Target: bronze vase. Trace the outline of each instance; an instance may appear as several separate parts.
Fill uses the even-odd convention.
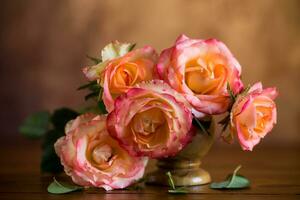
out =
[[[157,169],[149,174],[148,173],[147,180],[147,184],[168,185],[168,178],[165,174],[169,171],[172,175],[173,181],[176,186],[189,186],[206,184],[211,182],[211,178],[209,173],[205,170],[201,168],[201,161],[203,157],[207,154],[211,147],[214,141],[215,135],[215,121],[211,120],[210,126],[208,132],[210,134],[204,133],[200,130],[197,134],[193,139],[191,143],[186,146],[181,152],[174,157],[163,159],[158,160],[156,164]]]

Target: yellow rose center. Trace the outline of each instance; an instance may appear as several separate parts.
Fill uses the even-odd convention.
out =
[[[272,123],[272,112],[274,104],[271,100],[257,98],[255,99],[254,100],[254,106],[252,110],[251,107],[250,107],[242,113],[240,114],[244,116],[240,120],[240,127],[243,134],[246,139],[250,139],[253,137],[257,137],[257,135],[263,136],[266,134],[266,130],[267,126],[271,121]],[[253,118],[252,116],[254,113],[255,117]]]
[[[125,92],[132,86],[142,81],[151,80],[152,78],[152,71],[148,71],[150,70],[146,66],[149,65],[148,61],[144,60],[140,59],[142,60],[137,60],[132,62],[116,63],[114,63],[115,70],[112,71],[110,76],[110,92],[116,95],[118,95]]]
[[[108,145],[100,145],[96,146],[92,152],[92,159],[98,164],[102,164],[108,162],[109,162],[113,155],[112,152],[112,148]]]
[[[226,69],[222,62],[215,62],[214,57],[215,56],[207,56],[204,58],[200,57],[192,60],[186,63],[185,74],[185,80],[187,85],[194,93],[199,94],[214,94],[219,92],[219,91],[224,85],[226,81],[225,79],[226,75]]]
[[[256,106],[256,128],[255,126],[254,131],[258,134],[264,134],[265,132],[267,122],[268,124],[272,119],[272,107],[260,106]],[[271,103],[270,105],[272,105]]]
[[[160,143],[162,143],[167,139],[168,135],[168,125],[164,115],[163,111],[157,108],[151,108],[151,109],[138,113],[135,115],[131,123],[131,128],[134,135],[134,138],[137,143],[146,145],[148,147],[152,147]]]
[[[129,62],[124,64],[123,64],[118,67],[115,78],[116,78],[116,82],[120,85],[125,86],[129,86],[134,85],[138,78],[138,67],[135,63],[131,63]]]

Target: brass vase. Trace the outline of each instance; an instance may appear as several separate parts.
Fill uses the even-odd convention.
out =
[[[169,171],[172,175],[173,181],[176,186],[190,186],[206,184],[211,182],[211,178],[209,173],[205,170],[201,168],[201,161],[203,157],[207,154],[211,147],[214,141],[215,133],[215,121],[210,118],[209,134],[205,133],[199,131],[193,139],[191,143],[186,146],[181,152],[174,157],[163,159],[158,160],[156,164],[157,169],[149,174],[148,173],[147,180],[147,184],[164,185],[168,185],[168,178],[166,174]]]

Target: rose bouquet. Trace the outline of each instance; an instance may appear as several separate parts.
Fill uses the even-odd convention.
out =
[[[225,44],[215,39],[204,40],[193,39],[180,35],[173,46],[162,51],[160,55],[150,46],[134,49],[135,45],[126,43],[113,42],[105,46],[101,52],[101,58],[91,58],[96,65],[84,67],[83,72],[89,82],[78,89],[87,89],[91,91],[85,98],[95,100],[94,106],[80,111],[75,111],[65,108],[57,110],[51,115],[46,112],[41,112],[28,118],[20,129],[22,133],[33,137],[44,136],[44,155],[42,161],[42,170],[50,172],[58,172],[63,168],[65,172],[77,185],[100,187],[106,190],[125,188],[143,177],[148,158],[160,159],[175,156],[187,146],[198,133],[207,134],[207,128],[202,120],[215,115],[224,114],[225,118],[219,122],[222,127],[221,137],[227,142],[232,143],[235,137],[239,142],[243,150],[252,150],[271,130],[276,122],[276,107],[274,100],[278,94],[275,88],[263,88],[260,82],[245,88],[241,78],[241,67]],[[53,127],[48,130],[51,122]]]

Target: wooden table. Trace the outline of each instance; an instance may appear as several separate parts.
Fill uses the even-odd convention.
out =
[[[203,168],[207,169],[211,174],[214,181],[218,181],[223,180],[225,176],[231,172],[238,165],[242,163],[243,167],[239,172],[251,180],[251,188],[240,190],[233,190],[221,191],[209,189],[208,185],[189,188],[190,193],[185,195],[172,195],[167,193],[167,187],[146,186],[143,190],[138,191],[118,190],[110,192],[106,192],[101,189],[95,189],[63,195],[56,195],[48,194],[46,190],[47,186],[52,180],[52,175],[40,175],[39,168],[40,146],[38,141],[28,141],[20,138],[14,139],[10,138],[9,140],[1,140],[0,153],[1,157],[0,162],[0,199],[26,199],[30,200],[45,199],[83,199],[87,200],[92,199],[103,199],[112,200],[135,199],[145,200],[152,199],[158,200],[177,199],[195,199],[199,200],[204,199],[219,199],[224,200],[228,199],[232,200],[237,199],[300,199],[300,146],[269,146],[261,144],[252,152],[244,152],[236,145],[230,146],[215,144],[210,152],[203,162]],[[153,169],[153,162],[148,170]]]

